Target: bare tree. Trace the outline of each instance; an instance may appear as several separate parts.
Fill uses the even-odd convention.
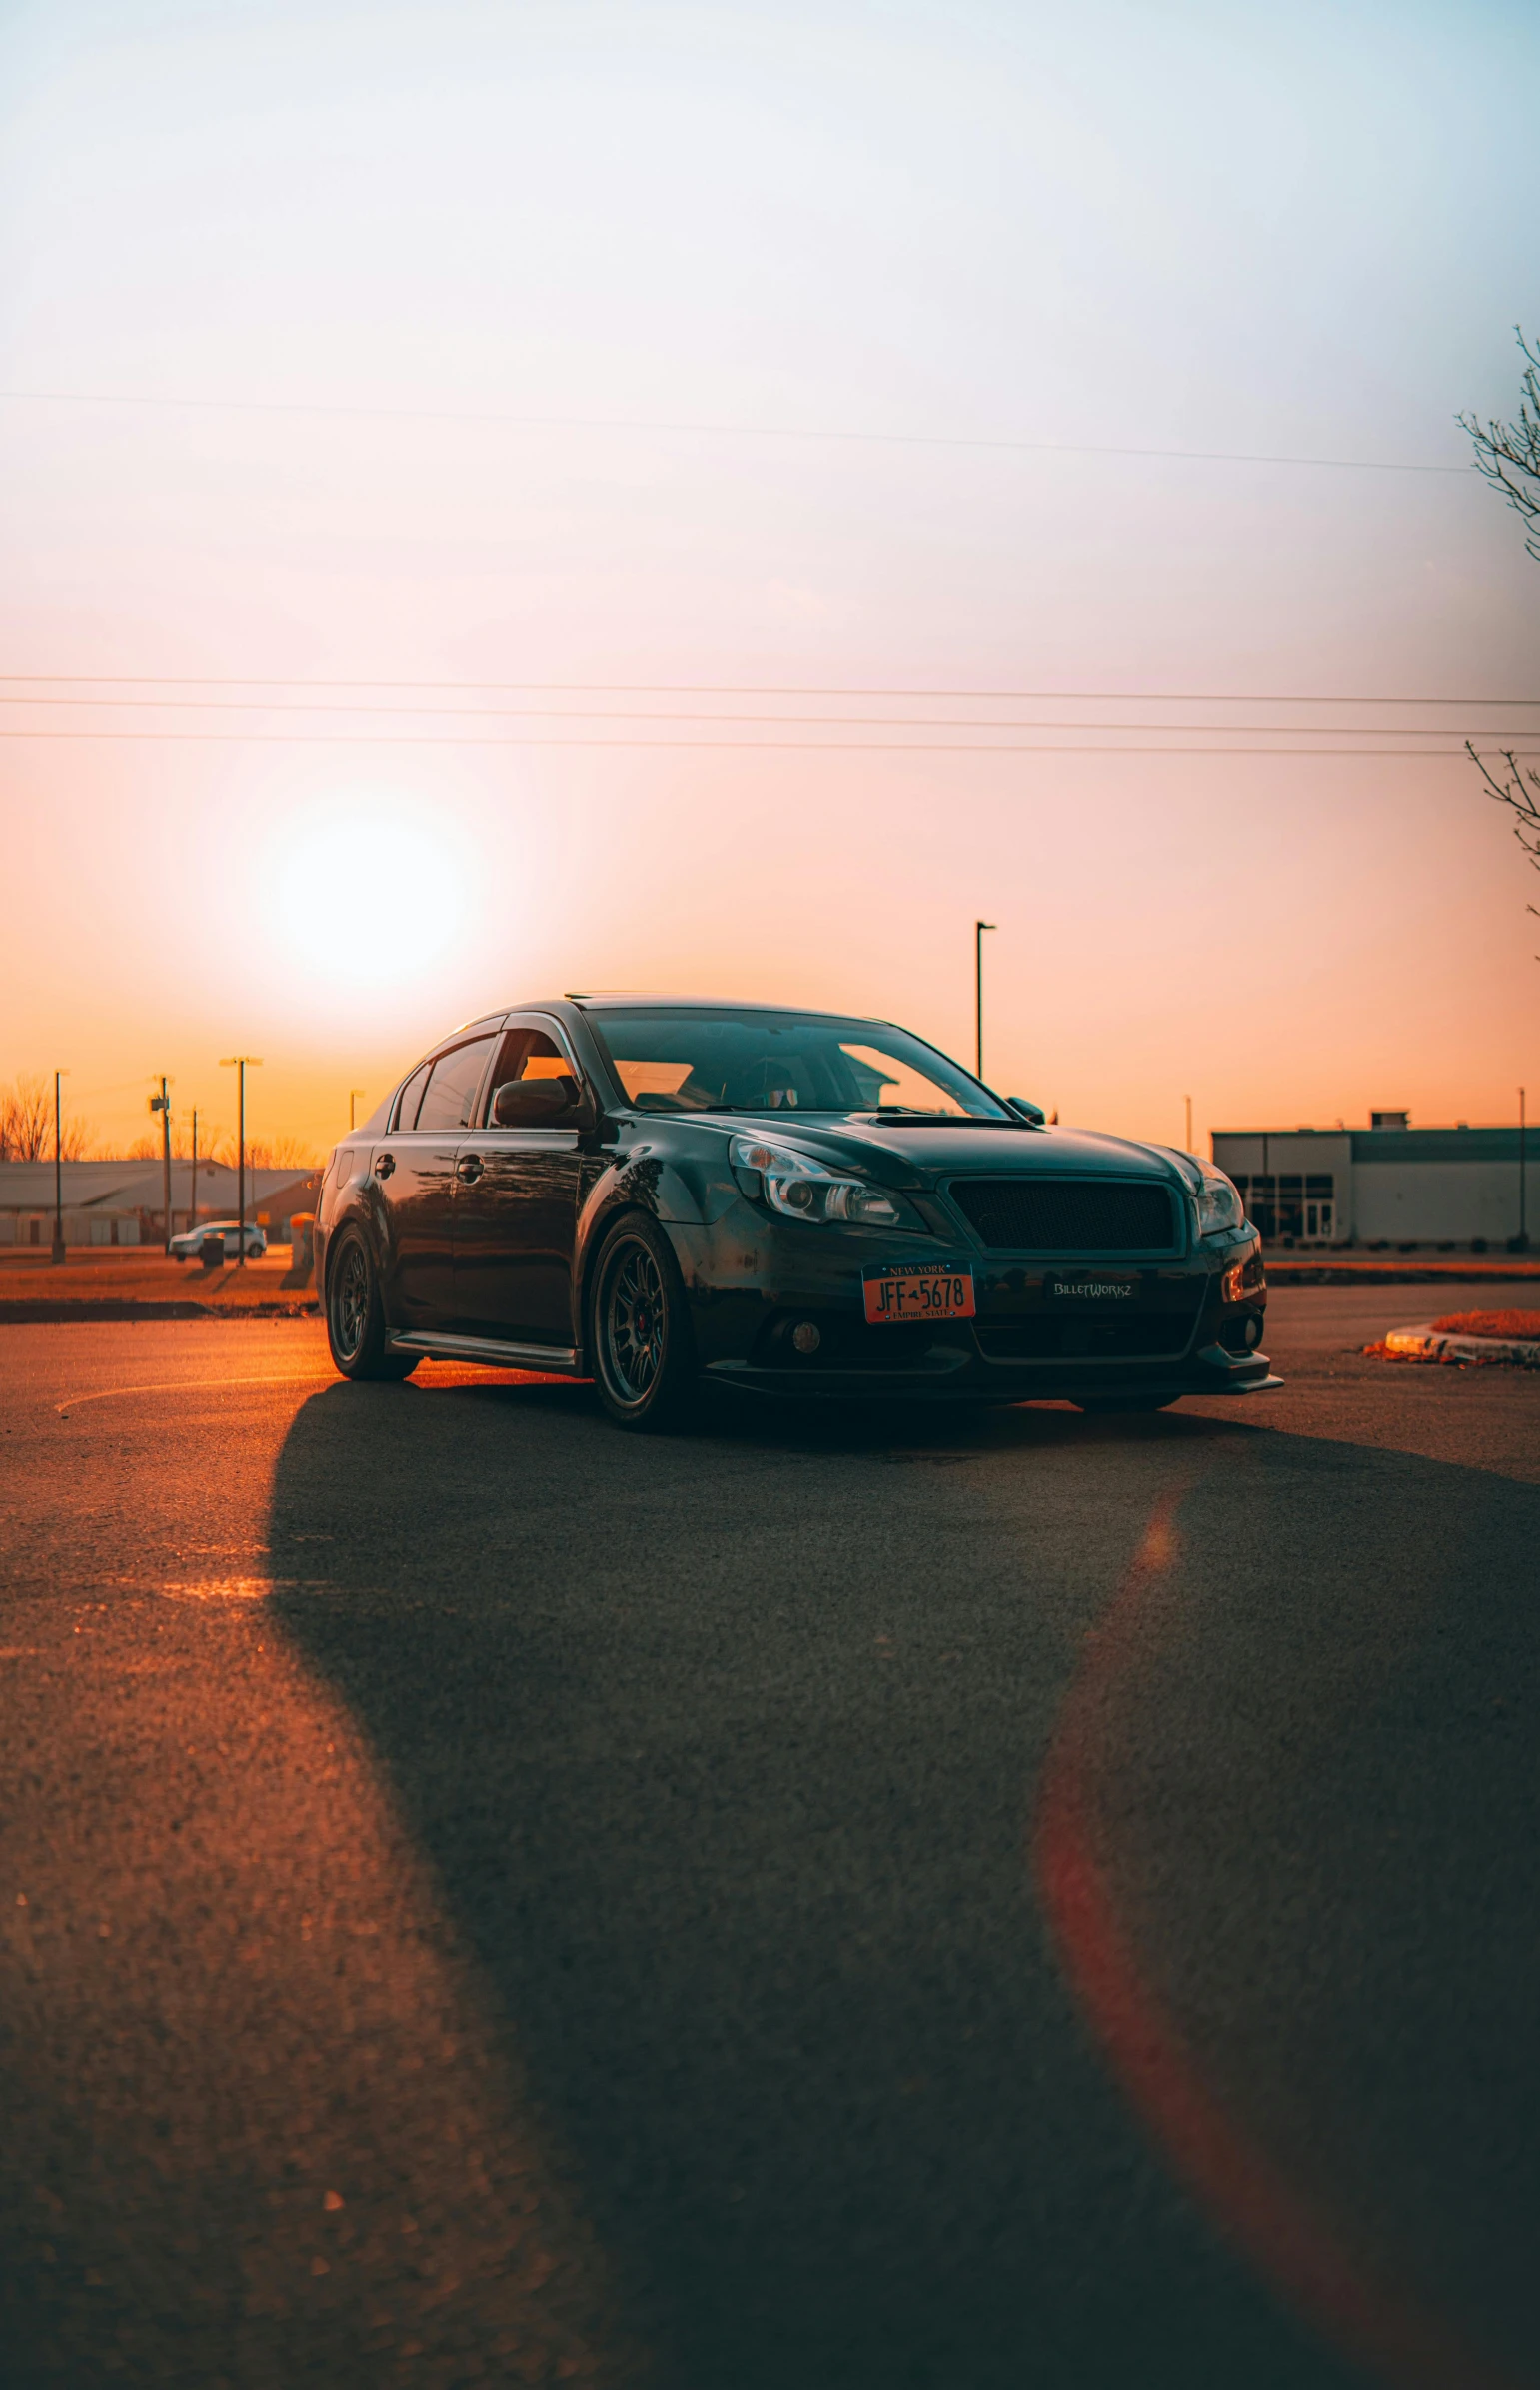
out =
[[[247,1166],[254,1169],[287,1168],[308,1170],[314,1167],[316,1159],[314,1149],[306,1141],[290,1136],[284,1136],[268,1141],[247,1141]]]
[[[1474,444],[1476,466],[1526,525],[1525,545],[1529,554],[1540,562],[1540,342],[1531,347],[1520,326],[1515,326],[1515,336],[1525,362],[1517,423],[1488,422],[1483,426],[1475,416],[1461,414],[1457,419]],[[1502,772],[1493,771],[1469,739],[1465,745],[1491,799],[1510,811],[1512,831],[1531,864],[1540,870],[1540,773],[1523,769],[1513,751],[1499,751]]]
[[[1513,751],[1501,751],[1502,773],[1495,773],[1468,739],[1465,746],[1483,781],[1488,795],[1510,811],[1512,832],[1532,865],[1540,870],[1540,772],[1523,769]],[[1540,907],[1530,905],[1528,911],[1540,915]]]
[[[64,1119],[61,1127],[60,1148],[61,1158],[66,1161],[78,1161],[90,1158],[98,1144],[98,1135],[92,1124],[74,1119]]]
[[[0,1090],[0,1158],[27,1161],[43,1160],[50,1150],[53,1118],[53,1095],[46,1081],[38,1074],[20,1074],[8,1089]]]
[[[1540,343],[1532,347],[1518,325],[1514,333],[1526,364],[1521,379],[1521,402],[1517,421],[1509,425],[1493,420],[1483,425],[1474,415],[1461,414],[1457,420],[1473,441],[1477,468],[1525,522],[1527,551],[1540,562]]]
[[[223,1125],[200,1113],[198,1133],[198,1155],[200,1164],[217,1160],[217,1150],[228,1137]],[[191,1157],[191,1110],[173,1116],[172,1151],[173,1160],[187,1162]]]

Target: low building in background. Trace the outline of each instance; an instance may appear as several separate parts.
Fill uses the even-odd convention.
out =
[[[61,1167],[65,1243],[71,1247],[160,1245],[165,1237],[162,1165],[140,1160],[65,1162]],[[47,1161],[0,1163],[0,1246],[50,1246],[53,1237],[56,1165]],[[291,1168],[246,1171],[246,1216],[264,1227],[271,1243],[288,1243],[292,1215],[314,1212],[320,1171],[298,1174]],[[196,1210],[200,1221],[235,1217],[239,1175],[233,1167],[199,1161]],[[193,1197],[191,1164],[185,1160],[172,1162],[172,1234],[191,1226]]]
[[[1514,1127],[1414,1128],[1405,1113],[1375,1113],[1371,1128],[1215,1130],[1211,1140],[1213,1161],[1237,1184],[1249,1215],[1267,1242],[1280,1245],[1504,1249],[1530,1231],[1531,1178],[1540,1138]]]

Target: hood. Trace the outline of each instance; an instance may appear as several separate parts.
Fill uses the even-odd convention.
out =
[[[982,1176],[1144,1176],[1186,1188],[1195,1183],[1195,1170],[1184,1170],[1173,1151],[1100,1133],[1063,1128],[953,1126],[904,1128],[901,1124],[806,1118],[772,1110],[762,1115],[718,1116],[724,1131],[752,1134],[807,1152],[821,1162],[847,1166],[885,1185],[925,1187],[959,1173]]]

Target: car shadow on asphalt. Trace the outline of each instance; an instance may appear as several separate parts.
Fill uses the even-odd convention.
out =
[[[717,1445],[816,1452],[953,1451],[962,1454],[1029,1448],[1064,1441],[1185,1441],[1256,1427],[1237,1401],[1233,1418],[1173,1409],[1149,1414],[1091,1415],[1069,1402],[995,1403],[904,1400],[863,1404],[840,1400],[767,1398],[712,1388],[678,1425],[636,1440],[659,1447],[684,1445],[705,1452]],[[495,1379],[490,1374],[473,1381],[436,1382],[419,1377],[410,1390],[444,1400],[518,1411],[528,1408],[604,1421],[598,1395],[589,1381]]]
[[[1045,1406],[984,1413],[720,1412],[690,1435],[618,1436],[584,1387],[333,1386],[302,1405],[278,1462],[269,1527],[274,1569],[330,1534],[331,1578],[274,1596],[292,1643],[352,1707],[493,1991],[514,2066],[606,2247],[665,2390],[1006,2390],[1153,2383],[1333,2386],[1355,2379],[1210,2231],[1113,2086],[1052,1948],[1026,1859],[1036,1787],[1068,1684],[1162,1492],[1177,1484],[1195,1625],[1155,1643],[1155,1716],[1135,1698],[1099,1781],[1113,1826],[1107,1862],[1161,1995],[1248,2124],[1308,2178],[1323,2149],[1346,2184],[1343,2228],[1396,2267],[1436,2235],[1452,2114],[1419,2101],[1460,2013],[1471,1949],[1461,1881],[1479,1851],[1481,1949],[1507,1999],[1519,1942],[1501,1866],[1533,1897],[1534,1803],[1489,1708],[1527,1633],[1540,1495],[1442,1463],[1279,1435],[1199,1414],[1100,1420]],[[1503,2122],[1540,2084],[1519,2035],[1496,2060],[1457,2033],[1464,2136],[1455,2174],[1469,2210],[1444,2287],[1454,2303],[1509,2276],[1474,2262],[1474,2221],[1537,2187]],[[1473,1653],[1459,1639],[1469,1606],[1451,1548],[1478,1570],[1484,1630]],[[1378,1825],[1393,1817],[1432,1880],[1386,1866]],[[1257,1874],[1287,1854],[1290,1936]],[[1396,2193],[1339,2154],[1350,2145],[1407,2177]],[[1348,2121],[1316,2133],[1317,2102]]]

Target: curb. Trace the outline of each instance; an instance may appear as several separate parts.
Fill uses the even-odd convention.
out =
[[[1533,1283],[1540,1275],[1540,1264],[1515,1265],[1510,1261],[1482,1266],[1464,1263],[1453,1267],[1408,1263],[1377,1264],[1369,1261],[1303,1262],[1263,1257],[1269,1286],[1330,1284],[1387,1285],[1400,1284],[1443,1285],[1503,1283]]]
[[[1427,1361],[1502,1362],[1524,1367],[1540,1368],[1540,1340],[1486,1338],[1434,1331],[1429,1323],[1389,1330],[1383,1338],[1383,1351],[1392,1358]]]
[[[0,1302],[0,1325],[53,1324],[84,1322],[182,1321],[208,1319],[234,1320],[318,1318],[320,1306],[313,1300],[302,1303],[262,1302],[238,1306],[199,1303],[191,1301],[168,1302],[81,1298],[77,1300]]]

